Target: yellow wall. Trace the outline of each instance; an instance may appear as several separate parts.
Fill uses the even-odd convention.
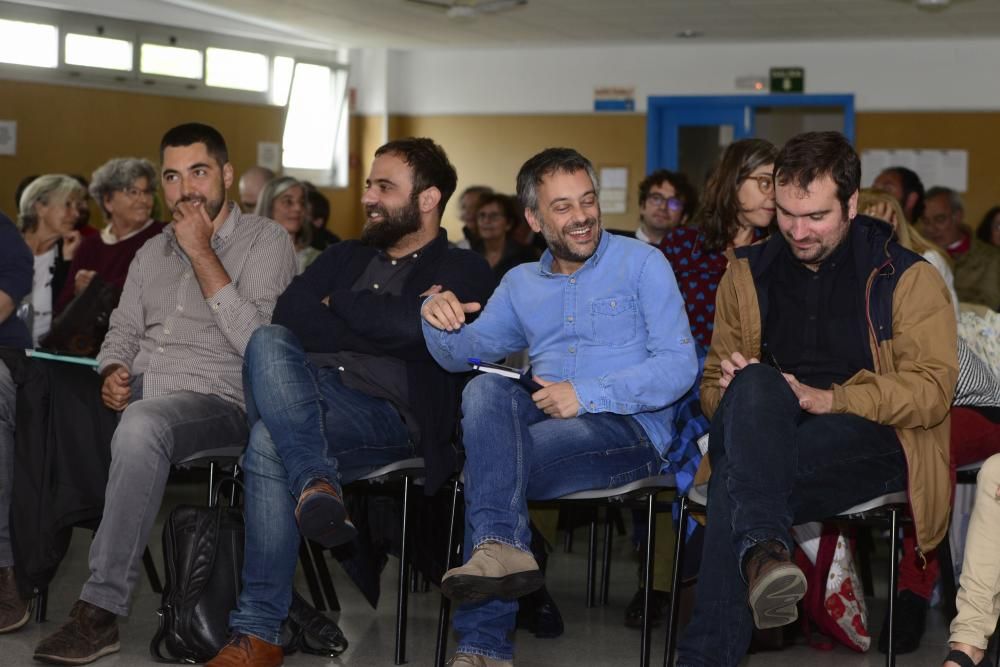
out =
[[[967,193],[963,196],[966,211],[965,222],[975,230],[988,209],[1000,203],[1000,177],[998,173],[998,157],[1000,153],[1000,112],[904,113],[865,112],[856,114],[857,150],[922,148],[929,149],[963,149],[969,152],[968,166],[969,174]]]
[[[17,81],[0,81],[0,119],[18,121],[18,155],[0,157],[0,210],[15,214],[13,195],[17,183],[27,174],[59,172],[89,174],[101,163],[114,156],[144,156],[156,162],[159,138],[166,129],[179,123],[196,120],[216,126],[226,138],[237,174],[255,163],[257,141],[281,141],[283,111],[276,107]],[[623,166],[629,169],[627,213],[604,216],[609,227],[634,229],[637,221],[636,189],[645,172],[645,116],[641,114],[561,114],[557,115],[352,116],[350,139],[350,182],[348,188],[323,191],[331,199],[331,228],[342,237],[357,237],[363,221],[359,200],[375,149],[387,139],[409,136],[430,136],[443,145],[459,172],[459,191],[471,184],[486,184],[501,192],[513,193],[516,172],[524,160],[545,147],[562,145],[577,148],[598,167]],[[858,148],[953,148],[969,150],[969,191],[966,196],[967,222],[974,227],[989,207],[1000,202],[1000,188],[996,176],[996,156],[1000,155],[1000,112],[912,113],[863,112],[856,117]],[[456,196],[446,210],[445,223],[454,239],[459,232]]]
[[[78,173],[88,178],[93,170],[112,157],[127,156],[145,157],[157,164],[159,140],[167,129],[182,122],[199,121],[215,126],[225,137],[237,175],[256,162],[257,141],[281,142],[283,111],[276,107],[154,95],[133,92],[14,81],[0,81],[0,119],[18,121],[17,156],[0,156],[0,208],[13,218],[16,213],[14,195],[18,182],[26,175],[48,173]],[[331,201],[331,228],[340,235],[354,236],[357,232],[357,199],[351,189],[323,189]],[[95,206],[91,220],[100,221],[100,214]],[[352,151],[356,151],[357,136],[352,134]],[[235,199],[237,195],[235,186],[230,194]],[[356,173],[351,173],[351,181],[356,181]]]
[[[627,213],[619,215],[604,214],[604,223],[611,228],[634,229],[638,224],[636,193],[638,183],[645,174],[645,116],[641,114],[582,114],[576,115],[432,116],[393,116],[389,124],[390,138],[409,136],[430,136],[443,146],[458,171],[458,192],[472,184],[488,185],[501,192],[514,194],[516,173],[525,160],[546,147],[567,146],[578,150],[592,161],[596,169],[608,166],[629,167],[629,195]],[[454,196],[445,212],[445,224],[452,239],[461,238],[458,216],[458,197]]]

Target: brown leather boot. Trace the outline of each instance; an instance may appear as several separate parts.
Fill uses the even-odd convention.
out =
[[[283,663],[283,651],[281,646],[271,644],[253,636],[238,634],[233,636],[230,640],[205,667],[281,667]]]
[[[797,603],[806,595],[807,583],[804,574],[790,559],[788,549],[778,541],[766,541],[757,545],[749,552],[744,569],[747,578],[748,590],[748,602],[752,611],[756,627],[760,629],[774,628],[792,623],[798,618]]]
[[[300,495],[295,511],[295,515],[301,534],[327,548],[336,546],[352,541],[358,532],[349,517],[340,492],[326,479],[318,479],[311,482]]]
[[[93,662],[101,657],[121,650],[120,648],[116,614],[79,599],[74,605],[70,613],[70,620],[57,631],[39,643],[34,654],[34,659],[46,663],[65,665],[80,665]]]
[[[26,624],[30,617],[29,602],[21,598],[17,585],[13,567],[0,568],[0,634],[12,632],[20,628]]]

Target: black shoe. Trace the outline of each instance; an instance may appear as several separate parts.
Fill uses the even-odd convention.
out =
[[[336,657],[345,651],[348,647],[348,641],[341,630],[334,621],[318,611],[294,591],[288,616],[289,622],[294,624],[301,628],[298,648],[306,653],[331,657]]]
[[[650,627],[656,627],[660,625],[668,614],[669,607],[671,600],[671,593],[653,589],[650,602]],[[641,629],[643,625],[644,589],[639,588],[624,611],[624,623],[626,627]]]
[[[898,592],[895,610],[895,621],[894,652],[896,656],[914,652],[919,647],[924,631],[929,601],[906,589]],[[884,654],[888,652],[888,613],[886,613],[878,643],[878,650]]]
[[[564,625],[559,609],[544,585],[541,589],[519,600],[519,607],[517,615],[517,627],[524,629],[541,639],[560,637],[564,631]]]

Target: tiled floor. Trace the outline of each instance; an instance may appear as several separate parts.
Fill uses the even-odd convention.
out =
[[[549,586],[564,615],[567,633],[557,640],[539,640],[529,635],[518,634],[518,667],[597,665],[634,665],[638,663],[640,634],[622,625],[622,612],[634,590],[635,564],[628,553],[617,553],[613,563],[610,605],[604,608],[586,609],[583,590],[586,566],[582,528],[576,552],[565,555],[559,547],[550,561]],[[391,665],[393,655],[395,563],[392,559],[384,574],[382,606],[373,612],[334,563],[331,567],[344,610],[337,619],[349,640],[351,648],[336,660],[303,655],[290,656],[284,663],[290,667],[333,665]],[[77,531],[69,555],[52,585],[48,621],[40,625],[33,622],[14,635],[0,636],[0,666],[32,664],[31,655],[35,643],[62,623],[87,574],[88,532]],[[109,667],[158,664],[149,657],[148,644],[156,626],[155,610],[159,601],[143,576],[130,617],[121,625],[122,651],[97,663]],[[858,667],[884,665],[884,656],[873,650],[864,656],[839,647],[830,652],[817,652],[802,642],[783,651],[751,655],[744,663],[753,667],[788,667],[805,665]],[[420,666],[432,664],[439,598],[434,588],[431,593],[418,593],[410,596],[408,664]],[[941,665],[948,628],[939,612],[932,610],[921,650],[897,660],[901,667]],[[202,486],[170,485],[167,504],[200,500]],[[659,628],[653,639],[653,665],[662,664],[664,632]],[[878,600],[871,603],[871,625],[877,634],[885,604]],[[152,550],[159,564],[160,552],[158,525]],[[628,540],[618,539],[619,552],[628,549]]]

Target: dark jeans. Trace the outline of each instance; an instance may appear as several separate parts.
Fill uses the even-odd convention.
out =
[[[816,416],[803,412],[784,378],[770,366],[755,364],[742,369],[726,391],[712,422],[709,451],[713,470],[708,495],[708,519],[694,615],[679,644],[678,665],[736,665],[744,655],[751,639],[752,621],[741,564],[748,550],[761,541],[777,540],[792,548],[791,527],[796,524],[827,518],[880,495],[905,489],[907,470],[903,452],[893,429],[850,414]]]

